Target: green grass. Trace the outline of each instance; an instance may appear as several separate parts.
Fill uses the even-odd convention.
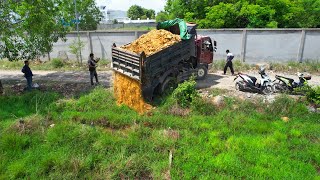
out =
[[[168,99],[150,113],[141,116],[124,106],[117,106],[111,91],[100,87],[76,99],[65,99],[55,93],[32,92],[16,96],[10,96],[0,97],[0,179],[102,179],[143,178],[163,179],[170,169],[171,179],[315,179],[320,178],[319,170],[320,166],[320,130],[319,114],[309,113],[306,108],[305,102],[296,101],[286,96],[282,96],[271,104],[255,104],[251,102],[228,98],[223,107],[215,107],[208,101],[204,100],[193,104],[190,112],[185,116],[178,115],[168,108],[173,106],[173,102]],[[170,150],[174,154],[171,169],[168,165]],[[280,119],[283,115],[290,118],[289,122],[284,122]],[[41,99],[36,110],[37,99]],[[19,123],[20,118],[24,119],[24,123]]]
[[[254,65],[250,65],[245,63],[243,63],[239,60],[234,60],[233,63],[233,67],[235,71],[235,72],[239,72],[246,71],[252,69],[256,68],[255,67]],[[223,71],[224,67],[226,63],[226,61],[224,60],[214,60],[213,63],[212,68],[209,70],[214,72],[217,71]],[[229,69],[228,70],[229,72]]]
[[[301,63],[292,61],[288,61],[290,62],[284,64],[278,63],[270,63],[270,69],[274,70],[275,71],[279,71],[286,72],[284,71],[291,72],[302,72],[319,73],[320,71],[320,62],[316,61],[308,61]]]
[[[50,61],[36,62],[38,61],[31,61],[30,66],[31,70],[46,70],[67,71],[87,71],[87,60],[83,58],[83,64],[81,65],[75,61],[69,61],[65,62],[60,59],[56,58],[55,58]],[[21,61],[14,61],[0,60],[0,69],[7,70],[21,70],[25,62]],[[99,61],[97,69],[101,71],[110,70],[110,61],[103,59]]]

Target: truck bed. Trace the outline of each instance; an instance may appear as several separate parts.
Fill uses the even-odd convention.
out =
[[[138,54],[127,51],[118,47],[112,47],[112,68],[116,71],[121,73],[142,83],[152,83],[153,80],[160,76],[169,69],[173,68],[178,65],[182,61],[188,59],[191,55],[194,45],[193,39],[183,40],[168,47],[148,57],[146,57],[144,53]]]

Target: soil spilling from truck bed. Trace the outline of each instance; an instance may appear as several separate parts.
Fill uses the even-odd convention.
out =
[[[124,104],[128,106],[141,114],[151,109],[153,107],[152,106],[146,103],[143,98],[142,93],[141,86],[139,82],[124,75],[118,72],[114,72],[114,94],[117,100],[117,104],[119,105]]]
[[[114,72],[114,93],[117,100],[117,104],[124,104],[135,110],[141,114],[149,110],[153,107],[146,103],[143,98],[141,84],[137,81],[128,77],[125,75],[118,72]],[[141,36],[138,39],[127,45],[122,46],[121,48],[135,53],[140,53],[145,52],[146,56],[149,56],[166,48],[182,40],[179,35],[172,34],[171,32],[164,30],[153,30],[148,33]]]
[[[146,56],[149,56],[166,48],[176,43],[181,41],[181,39],[179,35],[172,34],[171,32],[164,30],[152,30],[146,34],[144,34],[141,36],[136,40],[129,44],[120,47],[123,49],[136,53],[140,53],[145,52]]]

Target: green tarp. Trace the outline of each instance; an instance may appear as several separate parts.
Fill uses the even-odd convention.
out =
[[[180,32],[180,36],[182,40],[183,39],[186,40],[191,38],[191,36],[192,35],[188,34],[186,22],[182,19],[177,18],[173,20],[163,21],[165,22],[159,22],[157,26],[157,29],[167,29],[177,24],[179,25]]]

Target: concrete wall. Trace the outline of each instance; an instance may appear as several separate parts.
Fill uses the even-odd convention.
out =
[[[318,50],[320,46],[320,29],[239,29],[211,29],[207,30],[198,30],[198,34],[208,36],[217,41],[218,48],[214,59],[224,59],[226,55],[225,50],[228,49],[234,54],[236,58],[248,63],[279,62],[292,61],[296,61],[300,62],[309,60],[318,61],[320,60],[320,51]],[[129,43],[148,31],[96,31],[92,32],[80,32],[80,39],[84,42],[85,46],[82,50],[82,57],[86,60],[90,52],[94,53],[96,57],[100,57],[106,59],[111,59],[111,47],[114,42],[118,46],[119,46]],[[60,41],[54,44],[53,50],[50,54],[51,58],[55,58],[64,52],[68,55],[69,59],[75,59],[75,55],[71,55],[69,46],[72,44],[73,40],[77,38],[77,34],[74,32],[67,34],[67,41],[65,42]]]

